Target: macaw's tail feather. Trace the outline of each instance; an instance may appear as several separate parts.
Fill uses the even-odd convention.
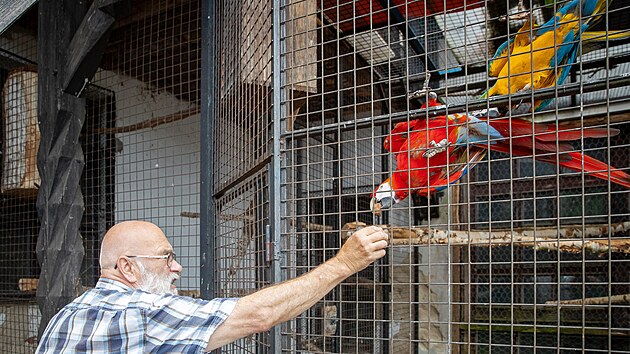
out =
[[[591,31],[583,33],[582,36],[583,41],[581,54],[583,55],[590,52],[601,49],[606,47],[610,41],[617,41],[630,39],[630,31],[625,30],[621,31]]]
[[[551,163],[555,163],[555,153],[559,153],[561,161],[566,153],[573,149],[573,146],[569,144],[557,143],[547,143],[535,142],[533,144],[531,139],[523,138],[512,139],[511,145],[509,141],[503,142],[498,142],[489,146],[491,150],[508,154],[514,156],[536,158],[536,159]],[[535,147],[532,145],[535,143]]]
[[[610,136],[615,136],[619,134],[619,130],[612,128],[593,128],[587,127],[583,129],[572,128],[572,129],[560,127],[556,134],[555,128],[556,129],[555,125],[549,125],[545,124],[547,131],[545,132],[536,132],[535,139],[543,141],[575,141],[584,138],[604,138]],[[566,129],[568,130],[561,130]]]
[[[602,14],[607,10],[607,1],[609,4],[613,0],[573,0],[570,1],[557,11],[554,17],[553,17],[539,28],[537,35],[540,35],[550,30],[554,30],[558,24],[561,24],[568,19],[572,21],[577,18],[583,18],[587,28],[595,24],[602,18]]]
[[[614,183],[630,188],[630,175],[603,162],[589,156],[576,152],[563,152],[559,154],[544,154],[532,156],[532,149],[516,145],[511,145],[504,143],[499,143],[491,146],[492,150],[506,153],[510,153],[514,156],[526,156],[533,157],[539,161],[559,165],[577,172],[584,171],[586,175],[593,176],[605,180],[609,180]]]
[[[624,30],[612,30],[610,31],[590,31],[584,32],[581,36],[584,42],[590,41],[597,42],[603,42],[613,40],[622,40],[630,38],[630,31]]]
[[[492,119],[488,120],[488,124],[494,128],[502,135],[506,138],[510,136],[515,137],[530,137],[533,135],[536,140],[543,141],[572,141],[581,139],[582,137],[589,138],[602,138],[619,134],[619,129],[607,128],[586,127],[582,129],[560,125],[541,123],[534,123],[520,119],[513,118],[511,119]]]
[[[583,1],[582,5],[581,14],[582,17],[586,18],[586,22],[590,22],[590,25],[600,20],[602,17],[601,15],[606,11],[607,7],[607,3],[612,2],[612,0],[609,1],[605,0],[581,0]],[[576,11],[576,15],[580,15],[577,10]]]
[[[609,180],[614,183],[621,185],[627,188],[630,188],[630,175],[605,163],[586,155],[576,152],[567,153],[572,158],[567,161],[561,161],[559,165],[578,172],[584,170],[585,174],[605,180]],[[584,166],[582,168],[582,161]]]

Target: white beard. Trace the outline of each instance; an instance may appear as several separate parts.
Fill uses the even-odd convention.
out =
[[[140,273],[142,277],[142,281],[138,284],[138,288],[142,290],[150,293],[159,294],[172,294],[177,295],[178,293],[177,289],[171,287],[172,282],[178,279],[179,275],[175,273],[171,272],[166,276],[159,275],[147,270],[141,262],[135,262],[138,266]]]

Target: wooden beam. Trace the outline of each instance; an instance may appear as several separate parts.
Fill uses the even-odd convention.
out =
[[[129,2],[126,0],[96,0],[92,4],[87,13],[68,46],[64,67],[64,71],[62,87],[64,91],[73,95],[79,96],[93,76],[98,68],[102,56],[109,36],[110,30],[115,21],[115,16],[122,16],[126,11],[124,6]]]
[[[38,168],[41,179],[37,202],[37,208],[40,219],[40,229],[36,250],[41,269],[37,290],[37,298],[42,316],[39,329],[40,336],[53,315],[83,291],[80,281],[80,272],[85,252],[81,235],[79,231],[85,208],[80,186],[84,165],[84,156],[79,139],[85,119],[85,100],[78,97],[98,67],[107,32],[113,23],[113,18],[123,12],[122,0],[95,0],[88,11],[86,3],[73,0],[41,0],[38,9],[38,114],[41,140],[38,155]]]
[[[78,140],[85,116],[84,102],[76,97],[64,94],[61,85],[61,73],[65,72],[63,67],[68,46],[75,31],[79,26],[88,8],[73,0],[41,0],[39,4],[38,41],[38,113],[41,138],[38,155],[38,168],[41,179],[37,203],[37,208],[40,220],[40,228],[36,250],[41,269],[37,291],[37,298],[42,318],[39,329],[40,336],[54,314],[80,294],[80,271],[83,260],[84,250],[79,228],[83,215],[84,205],[79,183],[83,167],[83,153]]]
[[[141,122],[125,126],[109,128],[100,128],[92,130],[92,133],[103,134],[113,134],[126,133],[144,129],[154,128],[161,125],[170,123],[188,118],[199,113],[200,111],[199,107],[195,105],[195,107],[164,116],[152,118]]]

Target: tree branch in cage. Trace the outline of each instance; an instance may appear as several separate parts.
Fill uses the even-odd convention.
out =
[[[323,342],[323,338],[322,337],[319,337],[315,338],[311,338],[306,340],[302,342],[302,347],[310,353],[324,353],[323,349],[322,349],[318,346],[317,342]]]
[[[244,215],[246,214],[237,215],[224,214],[220,215],[221,220],[228,221],[255,221],[254,217],[250,215]],[[200,218],[200,213],[198,212],[183,211],[179,213],[181,217],[194,218]]]
[[[186,119],[199,113],[200,111],[199,107],[194,107],[189,109],[177,112],[169,115],[153,118],[137,123],[125,126],[109,128],[100,128],[92,130],[92,133],[101,134],[115,134],[132,132],[144,129],[154,128],[158,126],[182,120]]]
[[[526,247],[532,247],[537,250],[546,250],[551,251],[558,250],[562,252],[577,253],[588,251],[594,253],[604,253],[609,251],[619,253],[630,254],[630,239],[619,238],[610,240],[606,238],[596,239],[583,239],[602,237],[611,234],[626,234],[630,229],[630,221],[611,225],[569,226],[557,228],[521,229],[488,232],[484,231],[447,230],[425,227],[415,227],[409,228],[393,227],[389,225],[376,225],[384,228],[390,235],[392,245],[462,245],[487,246],[493,247],[511,245]],[[367,224],[360,222],[352,222],[343,226],[341,237],[345,240],[355,231],[367,226]]]
[[[600,297],[596,297],[580,299],[566,300],[555,301],[555,300],[545,302],[545,304],[570,305],[599,305],[618,304],[630,304],[630,294],[620,294],[618,295],[606,296]]]
[[[319,232],[328,231],[332,231],[333,227],[332,226],[319,224],[306,222],[301,222],[300,225],[303,228],[309,231],[321,231]]]

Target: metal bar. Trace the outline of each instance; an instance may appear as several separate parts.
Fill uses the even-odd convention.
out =
[[[213,191],[215,183],[214,178],[214,165],[212,155],[212,147],[214,139],[214,124],[216,119],[215,106],[215,55],[217,42],[213,28],[217,17],[213,1],[202,1],[201,6],[201,84],[200,144],[200,234],[200,285],[201,297],[205,299],[215,298],[214,284],[215,280],[214,273],[214,258],[213,254],[215,233],[216,206]]]
[[[498,96],[487,99],[476,99],[460,105],[452,105],[447,108],[419,109],[406,112],[399,112],[390,114],[345,121],[340,123],[341,127],[341,131],[345,131],[354,129],[371,127],[373,125],[378,125],[393,124],[407,120],[407,116],[418,116],[423,117],[428,115],[430,117],[443,115],[449,112],[462,112],[466,109],[470,110],[482,109],[492,106],[512,103],[522,99],[531,99],[532,94],[528,92],[526,93],[514,94],[510,96]],[[575,94],[584,93],[626,86],[630,85],[630,77],[624,76],[608,80],[600,80],[588,85],[581,86],[578,84],[568,84],[562,87],[562,89],[552,88],[537,90],[534,95],[535,99],[555,98]],[[316,132],[326,131],[336,129],[338,124],[328,124],[320,126],[302,129],[291,132],[291,137],[294,139],[305,137]],[[566,94],[556,96],[558,91]]]
[[[282,127],[281,123],[282,119],[282,106],[285,101],[285,91],[281,74],[284,75],[282,71],[283,64],[281,55],[282,51],[283,36],[282,23],[282,13],[283,9],[281,0],[273,0],[272,17],[272,51],[273,68],[272,72],[273,88],[273,151],[271,155],[270,168],[271,175],[269,180],[271,185],[269,189],[270,213],[269,219],[271,224],[271,241],[276,245],[280,245],[282,225],[281,225],[283,212],[281,209],[281,191],[282,186],[281,179],[281,152]],[[271,339],[271,352],[276,353],[280,353],[282,349],[282,335],[281,326],[275,326],[271,331],[270,335]],[[274,283],[281,281],[280,266],[280,259],[274,259],[271,269],[271,278]],[[273,248],[278,251],[278,246]]]
[[[214,198],[219,198],[227,193],[228,191],[257,173],[263,169],[268,167],[268,163],[269,164],[273,157],[269,156],[263,159],[255,165],[238,177],[228,184],[224,186],[215,193],[214,194]]]

